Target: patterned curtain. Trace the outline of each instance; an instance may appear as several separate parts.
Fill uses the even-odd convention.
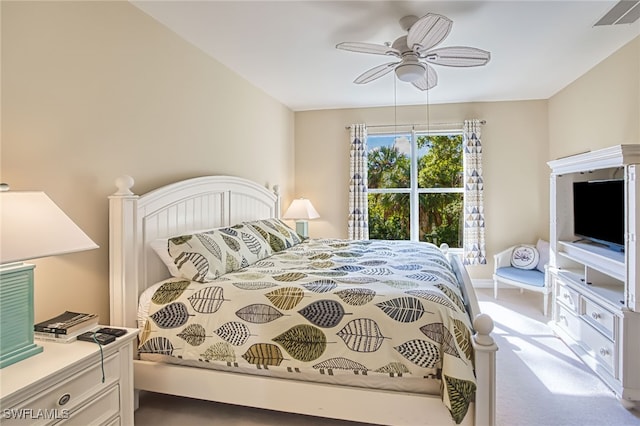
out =
[[[485,235],[485,226],[483,198],[482,156],[481,133],[481,125],[479,120],[466,120],[463,127],[464,165],[465,186],[464,201],[464,263],[469,265],[486,264]]]
[[[368,211],[367,188],[368,176],[367,153],[367,129],[365,124],[351,124],[350,129],[350,174],[349,197],[348,238],[352,240],[368,240]]]

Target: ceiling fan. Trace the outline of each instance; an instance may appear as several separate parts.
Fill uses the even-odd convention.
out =
[[[403,17],[400,21],[401,27],[408,32],[406,36],[401,36],[392,43],[378,44],[359,42],[344,42],[337,44],[335,48],[355,52],[394,56],[401,60],[380,65],[366,71],[355,79],[353,83],[364,84],[377,79],[395,70],[396,75],[400,80],[411,83],[420,90],[429,90],[437,85],[437,75],[431,64],[455,67],[465,67],[484,66],[490,59],[490,52],[476,48],[463,46],[444,47],[433,49],[446,38],[451,29],[453,22],[445,16],[429,13],[421,18],[411,15]]]

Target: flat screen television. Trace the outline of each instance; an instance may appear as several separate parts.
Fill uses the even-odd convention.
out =
[[[600,244],[617,251],[624,251],[625,215],[624,180],[599,180],[597,181],[573,182],[573,191],[574,234],[578,237]]]

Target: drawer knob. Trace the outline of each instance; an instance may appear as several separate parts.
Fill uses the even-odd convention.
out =
[[[598,312],[593,312],[591,315],[593,319],[597,320],[601,318],[601,314],[597,313]]]
[[[59,398],[58,403],[59,406],[63,406],[69,402],[71,398],[71,395],[67,393],[65,393]]]
[[[608,350],[605,348],[601,348],[599,352],[600,352],[600,355],[605,356],[609,355],[609,350]]]

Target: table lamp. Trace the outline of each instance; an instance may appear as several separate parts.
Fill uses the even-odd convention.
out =
[[[294,219],[296,222],[296,232],[303,237],[308,237],[308,219],[313,219],[321,217],[308,199],[302,198],[298,199],[295,199],[282,217],[284,219]]]
[[[99,248],[44,192],[9,191],[8,185],[0,183],[0,369],[41,352],[42,348],[34,343],[34,310],[33,273],[34,265],[22,263],[27,260]]]

